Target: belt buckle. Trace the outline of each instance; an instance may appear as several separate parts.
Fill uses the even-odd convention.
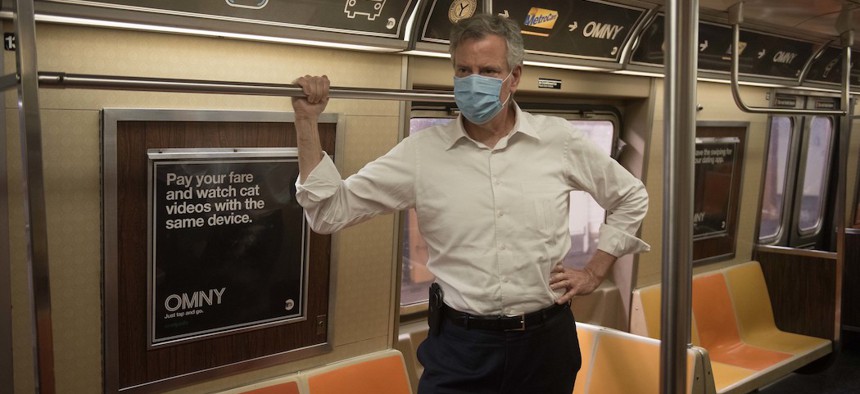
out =
[[[504,331],[525,331],[526,329],[525,314],[521,314],[516,316],[510,316],[519,318],[520,327],[511,329],[507,329]]]

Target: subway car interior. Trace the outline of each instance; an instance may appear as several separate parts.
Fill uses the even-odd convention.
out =
[[[304,95],[294,81],[303,75],[328,75],[332,98],[319,121],[322,148],[346,178],[423,128],[458,120],[448,49],[450,26],[477,13],[496,13],[518,22],[527,52],[515,101],[526,112],[562,117],[645,185],[651,203],[637,235],[651,246],[650,252],[621,256],[596,291],[571,301],[583,361],[572,393],[860,393],[860,138],[853,129],[860,72],[853,59],[860,54],[858,0],[186,0],[1,0],[4,46],[0,85],[5,89],[0,154],[0,393],[415,393],[423,368],[415,352],[428,333],[429,252],[412,209],[381,215],[329,235],[313,232],[295,198],[298,173],[296,121],[290,98]],[[584,191],[571,191],[569,201],[570,249],[561,263],[578,270],[595,254],[607,211]]]

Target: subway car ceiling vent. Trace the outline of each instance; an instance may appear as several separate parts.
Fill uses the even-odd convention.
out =
[[[45,22],[95,25],[117,28],[199,35],[423,56],[447,56],[448,33],[452,23],[487,8],[521,23],[529,64],[538,66],[604,72],[623,70],[659,74],[663,63],[663,0],[572,0],[564,1],[536,0],[528,2],[512,0],[329,0],[307,1],[225,0],[221,1],[193,0],[170,2],[159,0],[39,0],[35,2],[37,20]],[[853,26],[859,17],[848,11],[860,6],[851,0],[746,0],[744,4],[744,19],[741,31],[740,74],[747,80],[771,80],[790,87],[810,84],[836,85],[841,79],[839,40],[838,20],[842,29]],[[699,68],[711,78],[728,79],[731,48],[731,27],[727,22],[730,7],[739,2],[732,0],[700,0]],[[3,15],[10,18],[15,5],[12,0],[2,0]],[[851,78],[853,84],[860,84],[859,74]]]

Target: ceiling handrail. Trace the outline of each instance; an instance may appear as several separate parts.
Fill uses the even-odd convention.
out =
[[[633,30],[630,34],[630,38],[624,43],[619,59],[619,63],[625,68],[629,65],[633,57],[633,54],[641,43],[642,37],[641,35],[645,28],[651,25],[658,16],[657,8],[646,10],[644,14],[637,25],[635,25]]]
[[[807,79],[810,72],[812,68],[813,63],[824,54],[827,49],[833,45],[834,39],[824,44],[809,57],[804,64],[798,77],[797,81],[798,85],[802,85]]]
[[[732,26],[731,69],[731,89],[734,100],[739,109],[745,112],[763,114],[804,115],[836,115],[843,116],[847,115],[847,110],[826,110],[804,109],[774,108],[770,107],[752,107],[745,104],[740,96],[739,87],[739,59],[740,55],[738,50],[740,38],[740,24],[743,20],[742,9],[744,1],[740,1],[729,9],[729,21]],[[843,84],[847,84],[849,80],[849,75],[843,75]]]

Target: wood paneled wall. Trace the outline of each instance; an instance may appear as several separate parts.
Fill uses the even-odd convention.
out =
[[[834,339],[836,331],[836,284],[837,278],[835,254],[822,252],[794,253],[769,249],[757,251],[756,258],[761,264],[767,285],[773,308],[775,320],[778,327],[785,331],[829,339]]]

